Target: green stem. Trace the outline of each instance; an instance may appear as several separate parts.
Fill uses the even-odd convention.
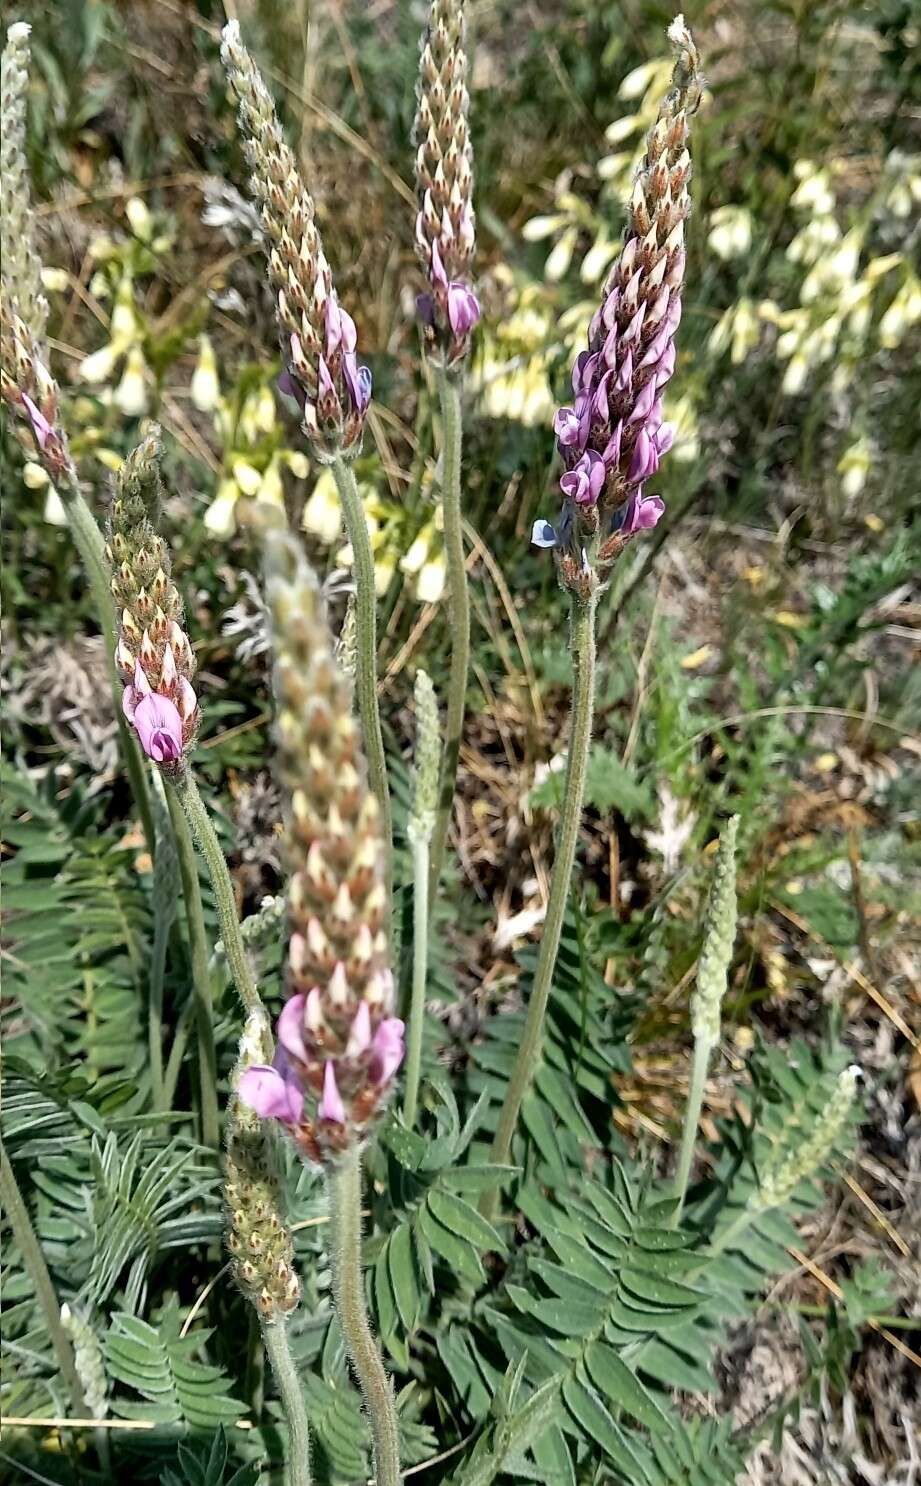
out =
[[[4,1146],[0,1143],[0,1197],[25,1269],[33,1284],[37,1302],[43,1314],[50,1342],[77,1414],[85,1417],[87,1406],[75,1365],[72,1346],[60,1320],[60,1306],[53,1282]]]
[[[194,995],[182,1007],[176,1027],[164,1077],[163,1104],[164,1110],[168,1111],[172,1109],[177,1084],[188,1039],[190,1022],[196,1008]]]
[[[400,1475],[398,1428],[393,1389],[367,1317],[361,1271],[361,1169],[359,1148],[353,1143],[328,1173],[334,1289],[337,1312],[346,1347],[362,1392],[371,1424],[376,1486],[398,1486]]]
[[[167,947],[169,938],[169,924],[161,911],[156,914],[151,955],[148,1000],[148,1040],[152,1101],[153,1110],[160,1113],[164,1110],[163,1025],[164,983]]]
[[[565,778],[559,839],[554,861],[546,919],[522,1037],[505,1096],[489,1161],[498,1165],[508,1164],[512,1140],[523,1101],[529,1089],[539,1063],[544,1019],[553,978],[577,847],[592,730],[595,677],[595,597],[584,601],[573,594],[571,617],[571,640],[574,669],[571,732]],[[488,1219],[495,1215],[498,1197],[496,1188],[484,1192],[480,1209]]]
[[[64,486],[64,506],[73,540],[84,568],[97,618],[108,651],[108,667],[115,716],[117,721],[120,749],[151,860],[155,853],[155,826],[146,776],[138,745],[126,723],[122,709],[122,684],[115,667],[116,619],[110,584],[110,571],[105,549],[105,541],[88,505],[74,483],[71,487]]]
[[[385,879],[389,903],[392,899],[392,821],[389,788],[377,692],[377,641],[374,563],[365,513],[351,464],[338,455],[333,461],[332,468],[343,511],[347,532],[353,555],[353,570],[356,584],[355,611],[357,648],[356,671],[356,690],[368,764],[369,782],[381,809],[382,831],[386,847]]]
[[[451,649],[442,773],[437,816],[432,840],[429,879],[431,894],[435,896],[441,876],[452,809],[463,730],[470,652],[470,609],[462,532],[461,489],[462,423],[458,374],[439,367],[437,377],[442,418],[442,476],[444,535],[447,571]]]
[[[303,1392],[291,1350],[287,1325],[283,1319],[262,1323],[263,1341],[283,1407],[288,1430],[286,1470],[286,1486],[311,1486],[308,1416]]]
[[[167,800],[177,851],[189,938],[198,1045],[202,1141],[207,1148],[216,1149],[220,1141],[217,1093],[217,1070],[212,1018],[208,941],[205,928],[201,892],[193,843],[186,819],[176,800],[176,792],[167,789]]]
[[[672,1227],[678,1226],[684,1207],[703,1099],[708,1065],[713,1048],[713,1043],[703,1038],[695,1038],[690,1085],[684,1120],[681,1145],[675,1181],[675,1194],[678,1200],[671,1222]]]
[[[261,1009],[262,1005],[243,943],[232,884],[224,855],[190,769],[187,765],[177,777],[166,781],[174,789],[184,812],[193,836],[204,859],[210,876],[220,923],[222,940],[233,980],[246,1011]]]
[[[747,1228],[754,1222],[759,1213],[745,1206],[736,1216],[722,1231],[706,1251],[704,1257],[708,1260],[720,1254]],[[700,1271],[692,1271],[691,1279]]]
[[[416,1116],[420,1075],[428,953],[429,840],[423,836],[411,841],[413,876],[413,937],[412,980],[407,1047],[403,1115],[406,1125],[412,1127]]]

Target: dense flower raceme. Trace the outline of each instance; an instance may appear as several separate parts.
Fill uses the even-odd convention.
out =
[[[239,25],[233,20],[223,29],[222,58],[239,105],[239,120],[246,156],[252,170],[251,189],[260,206],[269,274],[277,295],[277,312],[282,352],[287,367],[279,387],[299,404],[306,433],[322,458],[358,447],[371,394],[371,372],[357,361],[355,322],[339,305],[315,219],[314,204],[302,180],[293,154],[284,138],[271,96],[240,36]]]
[[[675,335],[680,319],[684,265],[684,222],[690,210],[689,189],[691,165],[688,147],[689,118],[699,104],[701,85],[696,47],[680,15],[668,30],[677,55],[671,87],[647,140],[646,154],[634,184],[623,249],[606,282],[602,302],[591,323],[587,350],[578,355],[572,375],[574,402],[558,412],[553,424],[565,469],[560,482],[565,501],[558,531],[545,521],[536,522],[532,538],[537,545],[560,547],[563,582],[575,588],[592,583],[584,547],[590,541],[600,567],[614,560],[632,534],[655,525],[665,507],[659,497],[645,494],[644,488],[672,443],[673,431],[663,420],[662,394],[675,366]]]
[[[20,22],[9,27],[0,65],[2,78],[2,115],[0,126],[0,260],[5,291],[34,340],[37,351],[43,359],[48,306],[42,287],[42,266],[34,241],[29,174],[26,156],[26,124],[30,25]]]
[[[467,62],[463,0],[432,0],[429,22],[422,38],[414,135],[416,150],[416,185],[419,208],[416,221],[416,247],[430,284],[430,291],[416,301],[427,346],[451,365],[466,353],[469,336],[480,315],[479,303],[469,283],[475,243],[475,220],[472,205],[472,154],[468,125]]]
[[[173,775],[179,772],[197,731],[201,715],[191,682],[197,664],[183,624],[183,603],[171,574],[170,552],[156,530],[161,495],[159,430],[155,428],[122,465],[109,515],[107,553],[112,566],[111,586],[120,619],[115,661],[124,684],[123,709],[146,755]]]
[[[285,845],[290,878],[289,907],[288,998],[277,1022],[274,1063],[250,1068],[240,1077],[239,1096],[261,1115],[283,1122],[304,1158],[326,1164],[363,1135],[386,1100],[403,1057],[403,1022],[393,1015],[393,978],[388,965],[387,902],[383,874],[385,851],[377,799],[368,788],[358,722],[352,712],[352,684],[337,665],[320,587],[294,539],[279,530],[267,535],[267,595],[275,644],[275,686],[280,776],[286,798]]]

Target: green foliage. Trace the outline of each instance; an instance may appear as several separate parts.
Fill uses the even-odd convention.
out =
[[[212,1332],[199,1330],[182,1337],[178,1308],[174,1302],[165,1306],[155,1326],[126,1313],[114,1313],[103,1343],[106,1364],[111,1377],[142,1398],[143,1404],[120,1395],[112,1401],[113,1412],[120,1417],[152,1419],[160,1424],[186,1424],[192,1430],[214,1430],[219,1424],[233,1422],[245,1413],[245,1406],[230,1394],[232,1384],[219,1367],[196,1360]]]

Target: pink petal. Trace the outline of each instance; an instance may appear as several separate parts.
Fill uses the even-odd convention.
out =
[[[401,1064],[404,1054],[404,1022],[398,1018],[387,1018],[381,1022],[375,1034],[372,1045],[371,1076],[375,1083],[382,1084],[389,1082]]]
[[[370,1012],[367,1002],[361,1001],[352,1023],[345,1051],[345,1058],[356,1058],[361,1056],[371,1044]]]
[[[339,1093],[333,1060],[328,1060],[325,1066],[323,1090],[323,1095],[318,1108],[318,1118],[345,1125],[346,1115],[345,1108]]]
[[[182,756],[182,720],[174,703],[156,692],[151,692],[142,698],[135,708],[133,720],[141,745],[148,757],[159,763],[176,761]]]
[[[278,1018],[276,1029],[278,1040],[287,1052],[302,1061],[307,1062],[307,1052],[303,1039],[304,1016],[306,996],[301,993],[290,998],[285,1004]]]
[[[298,1124],[302,1115],[303,1096],[293,1081],[284,1079],[277,1069],[264,1065],[252,1065],[244,1071],[239,1080],[238,1090],[239,1098],[262,1118],[275,1118],[287,1124]]]

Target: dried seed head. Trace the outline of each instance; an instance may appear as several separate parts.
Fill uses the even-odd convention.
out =
[[[697,51],[682,16],[668,30],[676,56],[671,85],[647,138],[645,154],[634,182],[623,248],[607,279],[600,306],[590,325],[587,349],[577,357],[572,377],[575,404],[558,411],[553,424],[565,469],[560,483],[565,499],[559,531],[543,520],[535,524],[533,539],[537,545],[561,548],[560,572],[565,585],[576,589],[583,582],[581,555],[587,546],[593,554],[590,582],[606,572],[635,532],[656,526],[665,506],[660,498],[643,492],[673,440],[674,430],[663,422],[662,395],[675,367],[675,334],[680,320],[684,265],[684,223],[690,211],[689,121],[699,104],[702,88]]]
[[[201,715],[192,681],[197,663],[185,629],[182,599],[172,577],[170,552],[156,529],[162,498],[160,429],[155,427],[122,465],[109,514],[107,551],[112,567],[111,587],[120,619],[115,661],[124,686],[123,709],[146,754],[172,776],[180,772],[197,732]]]
[[[338,667],[321,590],[296,541],[284,531],[270,531],[266,538],[266,594],[275,644],[274,681],[280,778],[285,796],[285,849],[289,874],[289,913],[288,998],[276,1028],[280,1046],[272,1065],[250,1069],[240,1093],[262,1116],[279,1118],[289,1128],[302,1155],[325,1164],[364,1135],[389,1094],[403,1054],[403,1023],[393,1015],[393,980],[389,965],[384,878],[384,844],[377,800],[368,788],[358,722],[353,714],[351,681]]]
[[[315,219],[314,203],[303,182],[292,151],[285,140],[270,93],[242,41],[238,22],[230,21],[222,32],[222,59],[239,106],[239,125],[251,171],[251,189],[261,209],[269,273],[277,298],[277,314],[282,352],[287,367],[279,388],[296,399],[301,409],[306,433],[321,459],[358,448],[371,392],[371,372],[356,361],[356,328],[350,316],[340,308]]]
[[[428,24],[421,41],[414,137],[418,209],[415,235],[417,252],[429,280],[430,292],[419,297],[418,308],[427,347],[448,364],[456,363],[466,352],[471,332],[480,315],[479,303],[469,283],[475,244],[475,221],[472,203],[472,151],[469,135],[464,0],[432,0]]]

